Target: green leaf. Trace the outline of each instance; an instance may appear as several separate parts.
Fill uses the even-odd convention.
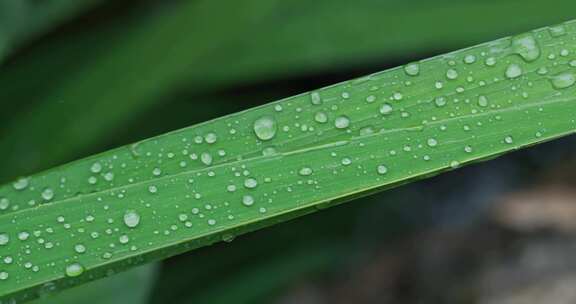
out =
[[[44,284],[52,282],[57,290],[76,285],[153,260],[170,256],[325,208],[345,201],[534,144],[573,133],[575,126],[576,21],[507,38],[364,77],[241,112],[84,159],[4,186],[0,188],[0,253],[3,263],[0,272],[0,293],[3,299],[25,300],[36,297]]]
[[[162,6],[153,14],[143,8],[131,16],[122,16],[98,28],[89,28],[80,35],[66,35],[50,45],[38,48],[36,55],[21,66],[7,67],[0,77],[0,100],[18,100],[18,107],[29,102],[35,106],[23,107],[23,114],[16,119],[11,110],[0,114],[0,120],[9,122],[0,138],[0,148],[7,156],[0,159],[0,167],[14,169],[26,174],[45,168],[41,165],[49,158],[55,166],[76,155],[67,148],[52,142],[66,142],[80,151],[93,151],[95,143],[106,141],[128,118],[134,119],[153,106],[164,103],[167,95],[182,87],[198,92],[260,80],[341,68],[366,63],[383,58],[412,56],[453,47],[462,47],[501,35],[561,21],[569,18],[576,5],[572,0],[550,0],[545,11],[541,9],[541,1],[527,0],[521,4],[523,18],[509,18],[518,14],[519,8],[517,1],[418,1],[417,6],[412,2],[362,0],[342,3],[329,0],[307,1],[252,0],[228,4],[224,11],[220,2],[202,0],[177,2]],[[32,137],[26,135],[28,129],[42,130],[42,136]],[[0,171],[0,180],[14,177]],[[421,24],[427,24],[427,31],[421,31]],[[493,20],[485,23],[488,14]]]

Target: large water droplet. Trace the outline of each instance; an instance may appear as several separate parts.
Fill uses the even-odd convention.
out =
[[[393,110],[392,106],[390,104],[386,103],[384,103],[380,108],[380,113],[384,115],[390,114]]]
[[[420,70],[419,68],[419,64],[417,63],[411,63],[406,65],[405,64],[404,69],[405,73],[410,76],[416,76],[418,75]]]
[[[478,104],[480,107],[484,107],[488,106],[488,100],[486,96],[482,95],[481,94],[478,98]]]
[[[20,178],[15,182],[14,181],[13,186],[15,190],[23,190],[27,188],[29,184],[29,179],[27,178]]]
[[[202,153],[200,157],[201,161],[206,165],[211,165],[213,161],[212,155],[208,153]]]
[[[277,130],[277,125],[275,120],[271,117],[266,116],[260,118],[255,121],[253,126],[255,134],[259,139],[264,141],[272,139],[275,135]]]
[[[514,52],[518,54],[526,61],[530,62],[536,60],[540,55],[540,49],[537,43],[532,34],[528,33],[521,35],[517,36],[512,39],[512,45]]]
[[[520,65],[513,63],[507,67],[505,74],[507,78],[511,79],[516,78],[522,75],[522,69]]]
[[[132,210],[128,210],[124,215],[123,219],[126,226],[130,228],[134,228],[138,226],[140,222],[140,216],[136,211]]]
[[[567,72],[566,73],[562,73],[551,77],[551,82],[555,89],[562,89],[570,87],[576,83],[576,78],[574,74]]]
[[[343,115],[338,117],[335,120],[335,127],[341,129],[348,128],[350,124],[350,119],[346,116]]]
[[[84,268],[81,264],[77,263],[74,263],[67,266],[65,272],[68,277],[75,277],[79,276],[84,272]]]

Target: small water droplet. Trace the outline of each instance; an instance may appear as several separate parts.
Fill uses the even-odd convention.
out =
[[[19,178],[18,180],[13,183],[13,185],[14,189],[19,191],[27,188],[29,184],[29,179],[27,178]]]
[[[125,244],[129,243],[130,239],[129,236],[124,234],[125,235],[121,235],[118,239],[121,244]]]
[[[428,146],[433,147],[434,147],[438,144],[437,140],[433,138],[429,138],[427,141]]]
[[[202,163],[208,166],[212,164],[213,160],[212,155],[208,153],[202,153],[200,157]]]
[[[372,127],[368,126],[366,127],[365,127],[361,129],[360,129],[359,133],[362,137],[363,136],[369,135],[374,133],[374,129]]]
[[[102,167],[101,163],[97,162],[96,162],[94,163],[93,163],[90,169],[91,172],[97,174],[95,173],[100,173],[102,169]]]
[[[0,198],[0,210],[4,210],[8,209],[8,208],[10,205],[10,201],[6,198]]]
[[[559,25],[555,26],[549,27],[549,31],[551,36],[554,37],[558,37],[562,36],[566,34],[566,30],[564,25]]]
[[[243,195],[242,201],[243,205],[248,206],[250,206],[254,204],[254,200],[253,196],[249,195],[245,195],[244,197]]]
[[[496,58],[492,57],[488,57],[487,59],[486,57],[485,64],[488,66],[494,66],[496,63]]]
[[[383,175],[384,175],[388,172],[388,168],[384,165],[379,165],[378,164],[377,169],[378,174]]]
[[[352,162],[352,160],[350,158],[346,157],[341,160],[341,164],[347,166],[351,164]]]
[[[3,246],[8,244],[10,239],[9,235],[6,233],[0,233],[0,246]]]
[[[110,172],[108,172],[104,174],[104,179],[107,181],[112,181],[114,178],[114,173]]]
[[[153,175],[156,176],[160,176],[162,174],[162,170],[159,168],[154,168],[152,172]]]
[[[328,117],[326,113],[321,111],[316,113],[315,114],[314,118],[316,122],[321,123],[326,123],[328,121]]]
[[[454,80],[458,78],[458,72],[454,69],[448,69],[446,73],[446,77],[451,80]]]
[[[441,107],[445,106],[447,102],[445,97],[440,96],[440,97],[435,98],[435,100],[434,101],[437,107]]]
[[[22,231],[18,233],[18,239],[22,241],[24,241],[28,239],[30,234],[29,233],[25,231]]]
[[[74,247],[75,252],[79,253],[81,254],[86,252],[86,247],[82,244],[76,244]]]
[[[299,175],[304,176],[308,176],[312,174],[313,172],[313,170],[309,167],[304,167],[299,170]]]
[[[252,189],[257,187],[258,185],[258,183],[256,179],[252,178],[249,178],[244,181],[244,186],[247,188]]]
[[[54,197],[54,193],[52,189],[50,188],[45,188],[41,194],[42,198],[47,201],[49,201]]]
[[[217,140],[217,135],[215,133],[211,132],[205,135],[204,140],[209,144],[214,144]]]
[[[151,184],[148,188],[149,192],[153,194],[157,193],[158,190],[156,186],[152,185]]]
[[[480,107],[484,107],[488,106],[488,100],[486,96],[482,95],[481,94],[478,98],[478,104]]]
[[[272,156],[277,154],[277,150],[273,147],[267,147],[262,150],[262,154],[265,156]]]
[[[475,56],[471,54],[470,55],[466,55],[464,59],[464,62],[467,64],[471,64],[475,62],[476,60],[476,56]]]
[[[512,136],[507,136],[504,138],[504,142],[508,144],[512,144],[514,141]]]
[[[456,160],[454,160],[450,162],[450,167],[453,168],[458,168],[460,166],[460,162]]]

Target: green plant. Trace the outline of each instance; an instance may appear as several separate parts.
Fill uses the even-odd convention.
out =
[[[29,177],[24,177],[0,188],[0,247],[5,264],[0,273],[0,293],[3,299],[25,300],[127,269],[137,265],[221,241],[229,241],[240,234],[316,211],[342,202],[534,144],[572,133],[576,122],[573,117],[576,82],[576,22],[568,22],[510,38],[506,38],[339,84],[224,117],[107,152]]]

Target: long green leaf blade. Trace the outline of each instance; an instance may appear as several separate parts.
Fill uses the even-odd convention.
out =
[[[3,263],[0,270],[0,295],[7,299],[25,300],[36,297],[47,282],[59,289],[78,284],[152,260],[169,256],[311,212],[356,197],[571,133],[575,128],[576,21],[538,30],[512,38],[507,38],[361,78],[245,111],[114,150],[51,170],[0,188],[0,253]]]

